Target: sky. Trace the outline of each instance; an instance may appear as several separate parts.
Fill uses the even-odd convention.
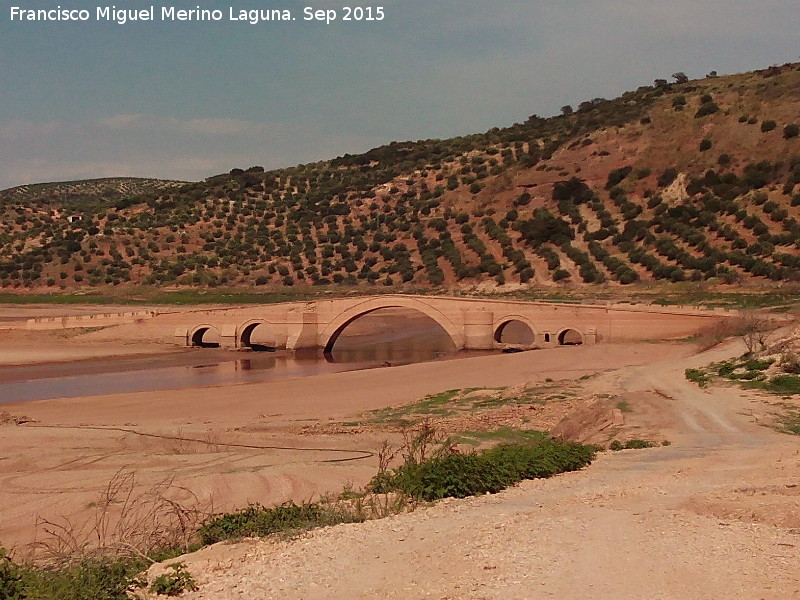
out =
[[[565,105],[597,97],[611,98],[679,71],[698,78],[713,70],[725,75],[800,60],[800,8],[797,0],[403,0],[378,0],[374,3],[280,0],[195,0],[191,2],[117,0],[116,5],[80,0],[0,0],[0,189],[30,183],[116,176],[198,180],[239,167],[277,168],[361,152],[388,142],[465,135],[524,121],[529,115],[553,116]],[[11,9],[88,9],[90,21],[12,21]],[[155,21],[122,24],[95,19],[97,8],[110,5],[122,10],[154,7]],[[296,20],[253,23],[229,20],[230,9],[288,9]],[[161,21],[162,6],[221,10],[221,21]],[[384,9],[381,21],[343,21],[347,5]],[[336,11],[337,20],[330,23],[304,20],[304,8]]]

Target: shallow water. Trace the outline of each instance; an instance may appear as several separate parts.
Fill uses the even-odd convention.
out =
[[[234,352],[216,349],[194,349],[187,352],[145,357],[110,360],[90,360],[77,363],[0,368],[0,404],[35,400],[185,388],[236,383],[257,382],[289,377],[296,377],[467,356],[475,353],[456,352],[450,338],[436,323],[425,317],[389,311],[385,314],[374,314],[359,320],[338,339],[332,355],[323,355],[321,351]]]

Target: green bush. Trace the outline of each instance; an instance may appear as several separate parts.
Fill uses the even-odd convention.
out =
[[[749,371],[761,371],[765,370],[771,366],[774,361],[772,360],[748,359],[744,364],[745,368]]]
[[[748,370],[743,373],[733,374],[729,376],[730,379],[741,380],[749,381],[758,379],[761,375],[760,371],[752,370]]]
[[[800,376],[789,374],[777,375],[771,378],[767,383],[767,389],[772,392],[784,394],[800,394]]]
[[[776,127],[776,122],[773,120],[763,120],[761,126],[761,132],[765,133],[774,130]]]
[[[724,377],[728,377],[734,372],[737,367],[737,365],[730,363],[725,362],[720,365],[717,370],[719,376]]]
[[[498,492],[525,479],[549,477],[558,473],[577,470],[589,464],[594,459],[595,447],[553,440],[546,440],[536,445],[504,445],[477,453],[436,456],[418,463],[412,460],[390,472],[382,472],[374,477],[369,486],[372,491],[379,493],[398,491],[413,497],[429,501],[449,497],[461,498],[474,495]]]
[[[135,582],[135,575],[147,565],[142,560],[97,560],[80,562],[65,568],[52,570],[40,569],[26,570],[23,578],[25,595],[18,597],[30,600],[129,600],[127,591]]]
[[[253,504],[242,510],[221,515],[204,524],[198,533],[202,544],[209,545],[223,540],[250,537],[264,537],[275,533],[295,531],[340,523],[361,521],[362,520],[348,513],[315,503],[299,505],[291,502],[271,508],[266,508],[258,504]]]
[[[686,379],[695,383],[703,387],[707,385],[709,380],[706,374],[702,370],[698,369],[685,369],[685,375]]]
[[[185,591],[196,591],[198,588],[195,581],[189,572],[185,570],[185,563],[176,563],[168,566],[173,570],[165,573],[155,578],[150,587],[151,592],[172,597],[181,595]]]
[[[13,563],[6,553],[5,549],[0,548],[0,599],[7,600],[22,600],[27,598],[24,588],[21,569]]]

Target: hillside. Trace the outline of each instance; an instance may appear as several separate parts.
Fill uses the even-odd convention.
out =
[[[161,193],[183,185],[187,182],[127,177],[116,177],[75,181],[43,183],[24,185],[0,191],[0,205],[15,204],[26,206],[53,205],[65,210],[73,207],[77,209],[88,208],[94,203],[100,206],[109,206],[121,198],[129,198],[135,201],[138,196],[155,193]]]
[[[464,288],[480,285],[628,285],[636,282],[695,280],[733,284],[800,279],[800,63],[750,73],[675,83],[660,80],[612,100],[592,99],[549,119],[533,116],[509,127],[453,139],[394,142],[358,155],[267,172],[259,167],[239,169],[195,183],[119,179],[24,186],[0,192],[0,285],[11,290],[74,288],[126,284],[201,286],[377,285]]]

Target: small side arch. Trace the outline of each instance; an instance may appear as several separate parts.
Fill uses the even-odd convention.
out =
[[[189,341],[191,346],[205,348],[218,348],[221,344],[221,334],[219,329],[213,325],[203,324],[192,329],[189,335]]]
[[[331,353],[337,339],[347,326],[358,318],[377,310],[388,308],[406,308],[418,311],[435,321],[449,335],[457,350],[464,348],[464,338],[463,331],[458,327],[443,313],[419,300],[408,298],[391,297],[366,300],[346,310],[330,321],[319,337],[320,345],[326,353]]]
[[[531,320],[523,316],[513,314],[508,315],[496,320],[493,326],[493,338],[496,343],[500,344],[507,343],[503,341],[503,332],[509,332],[509,327],[516,330],[514,332],[518,337],[522,337],[520,341],[511,343],[522,345],[532,345],[536,343],[537,339],[537,334],[536,329]],[[527,328],[528,332],[520,331],[520,326]]]
[[[254,319],[243,324],[237,328],[237,347],[244,348],[249,348],[255,350],[275,350],[277,346],[277,339],[273,330],[269,323],[262,319]],[[261,328],[258,333],[257,340],[253,342],[252,337],[257,328]]]
[[[560,346],[571,345],[584,345],[584,335],[577,328],[567,327],[562,329],[558,332],[556,337],[557,341]]]

